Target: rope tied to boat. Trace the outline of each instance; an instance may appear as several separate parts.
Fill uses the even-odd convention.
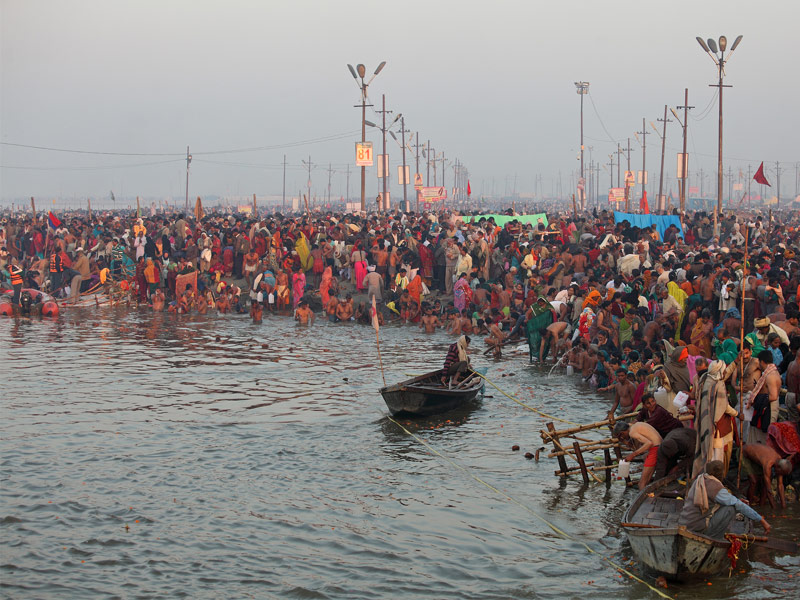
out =
[[[506,392],[499,387],[492,381],[484,375],[471,369],[470,370],[491,385],[499,392],[518,404],[531,411],[536,413],[545,418],[576,426],[580,426],[580,424],[553,416],[543,412],[521,401],[514,396]]]
[[[599,556],[618,571],[643,584],[662,598],[673,600],[672,596],[666,594],[607,557],[600,554],[583,541],[574,537],[551,522],[523,503],[474,474],[466,467],[457,463],[437,450],[426,441],[409,430],[395,419],[389,415],[388,420],[395,424],[407,434],[419,442],[434,454],[465,474],[475,481],[528,512],[545,524],[555,533],[564,539],[572,541],[584,547],[588,552]]]

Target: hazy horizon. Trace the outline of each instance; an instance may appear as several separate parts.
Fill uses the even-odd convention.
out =
[[[188,196],[281,196],[285,154],[287,198],[306,191],[308,173],[301,161],[312,157],[312,196],[327,197],[329,173],[333,200],[346,195],[346,169],[350,166],[349,197],[360,197],[360,173],[354,162],[354,142],[360,139],[360,92],[346,66],[363,62],[370,74],[382,60],[388,63],[370,86],[367,119],[379,124],[381,95],[385,93],[389,121],[402,112],[407,129],[451,161],[458,159],[469,171],[473,196],[572,194],[579,168],[580,100],[573,82],[590,81],[589,95],[584,97],[585,161],[599,163],[600,196],[609,188],[609,155],[631,138],[631,169],[641,170],[642,151],[634,135],[646,120],[648,192],[658,188],[661,142],[649,123],[663,117],[664,105],[680,107],[689,88],[690,185],[700,187],[698,175],[703,168],[705,197],[716,195],[717,128],[716,67],[694,39],[745,36],[726,68],[724,99],[725,170],[746,187],[748,165],[753,173],[761,160],[776,194],[775,161],[780,161],[782,202],[797,196],[800,156],[791,134],[800,124],[796,105],[800,84],[785,68],[800,11],[798,2],[773,2],[765,11],[743,1],[696,3],[681,1],[658,7],[638,2],[443,2],[369,6],[359,2],[209,2],[0,0],[0,200],[5,204],[24,199],[91,199],[101,205],[111,197],[182,198],[185,192],[187,145],[192,151]],[[676,153],[682,149],[681,130],[670,113],[665,154],[665,193],[675,193]],[[393,202],[403,197],[396,167],[403,161],[398,143],[387,137]],[[367,169],[367,201],[372,203],[381,186],[374,166]],[[381,132],[367,127],[367,138],[380,154]],[[445,186],[453,186],[453,165],[447,164]],[[406,155],[413,178],[414,156]],[[21,146],[70,150],[63,153]]]

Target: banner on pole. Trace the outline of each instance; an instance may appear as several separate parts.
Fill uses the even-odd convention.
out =
[[[648,179],[647,175],[648,173],[649,172],[640,170],[636,173],[638,173],[637,182],[640,184],[644,183],[646,186],[648,183]]]
[[[447,189],[442,186],[435,186],[431,187],[422,187],[421,192],[421,197],[424,201],[429,202],[444,200],[447,198]]]
[[[688,154],[678,153],[677,156],[677,179],[684,179],[687,171],[688,158]]]
[[[620,202],[625,200],[625,192],[624,188],[609,188],[608,198],[609,202]]]
[[[404,168],[402,165],[398,165],[397,169],[398,171],[398,185],[404,185],[410,183],[410,168],[407,164]]]
[[[377,178],[383,178],[384,176],[389,177],[389,169],[388,154],[384,155],[377,155],[378,170],[377,168]]]

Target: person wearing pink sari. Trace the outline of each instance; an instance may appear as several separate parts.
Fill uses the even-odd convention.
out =
[[[366,252],[363,252],[360,241],[357,242],[351,255],[351,262],[354,266],[356,279],[356,287],[357,291],[364,291],[363,280],[367,273],[367,267]]]
[[[462,273],[459,279],[455,283],[453,288],[454,298],[454,307],[460,312],[466,309],[472,299],[472,290],[467,279],[466,274]]]
[[[323,272],[319,289],[321,301],[323,306],[327,306],[330,298],[329,293],[330,288],[332,279],[332,269],[330,266],[326,266]]]
[[[293,299],[293,308],[297,308],[297,307],[303,296],[306,284],[306,276],[302,270],[298,270],[292,275]]]

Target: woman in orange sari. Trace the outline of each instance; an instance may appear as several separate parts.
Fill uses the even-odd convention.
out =
[[[319,289],[321,299],[323,307],[327,305],[330,299],[329,292],[332,280],[332,270],[331,266],[326,266],[323,272]]]
[[[422,279],[419,273],[417,273],[413,280],[408,285],[406,288],[409,294],[411,300],[415,303],[417,307],[416,311],[410,311],[416,313],[416,315],[412,322],[418,322],[419,320],[421,301],[421,297],[423,289],[423,284]]]

